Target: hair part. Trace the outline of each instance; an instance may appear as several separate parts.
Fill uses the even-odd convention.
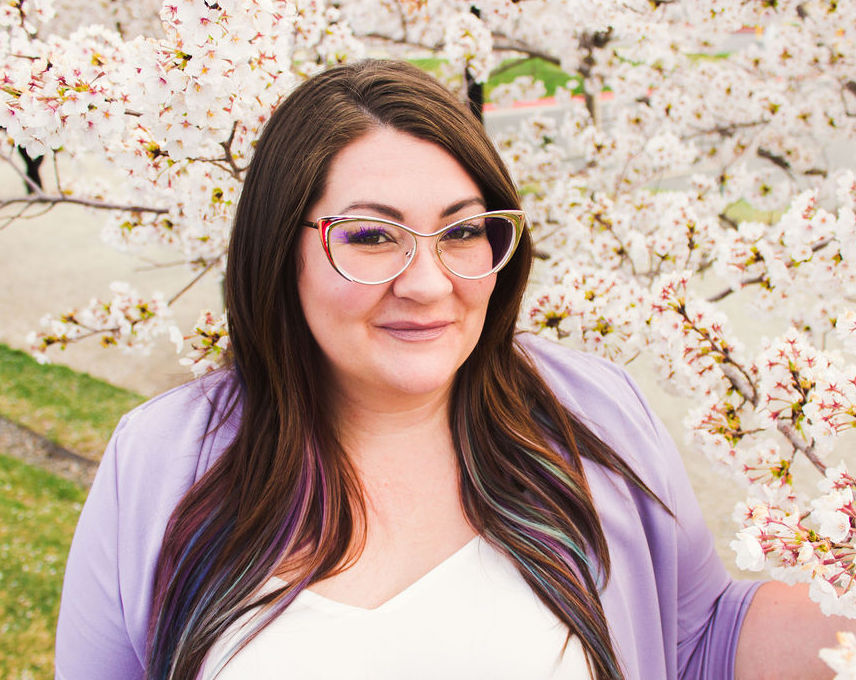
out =
[[[307,585],[341,571],[358,556],[363,544],[363,489],[336,435],[336,425],[328,409],[323,357],[305,321],[297,293],[298,245],[307,211],[322,194],[330,164],[341,150],[373,129],[384,125],[441,146],[468,172],[482,192],[488,210],[520,207],[513,181],[478,120],[438,82],[415,67],[402,62],[366,61],[330,69],[298,86],[276,110],[263,131],[242,190],[229,249],[225,293],[241,417],[237,436],[213,466],[188,492],[171,515],[157,565],[149,633],[147,678],[194,678],[212,645],[238,619],[252,610],[261,612],[254,634],[280,614]],[[535,592],[582,643],[595,679],[622,678],[598,594],[609,573],[609,552],[581,465],[583,455],[619,473],[647,492],[647,488],[614,452],[559,403],[514,339],[515,325],[530,270],[534,246],[525,230],[517,251],[497,278],[478,345],[457,374],[450,407],[450,427],[459,463],[461,496],[468,520],[489,541],[509,557]],[[286,563],[294,578],[284,587],[259,599],[259,588]]]

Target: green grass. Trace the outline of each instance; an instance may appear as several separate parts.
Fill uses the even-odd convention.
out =
[[[65,563],[76,521],[87,491],[76,484],[8,456],[9,451],[0,451],[0,678],[11,680],[47,680],[53,677],[53,653],[55,629]],[[62,366],[40,365],[27,354],[0,344],[0,415],[24,425],[69,449],[92,458],[99,458],[120,415],[143,401],[143,397]]]
[[[578,77],[570,75],[561,70],[557,65],[539,58],[529,58],[527,59],[512,59],[504,60],[494,71],[485,86],[485,99],[490,101],[490,94],[497,85],[509,83],[518,77],[527,75],[543,82],[545,86],[547,96],[553,96],[557,87],[566,86],[576,94],[581,93]],[[437,57],[427,57],[408,60],[413,64],[434,75],[439,75],[444,60]]]
[[[524,60],[505,60],[494,72],[486,84],[485,89],[485,99],[490,100],[490,94],[497,85],[508,83],[521,76],[529,76],[544,83],[546,90],[546,96],[553,96],[557,87],[561,86],[571,90],[575,94],[581,94],[578,77],[572,76],[561,70],[559,66],[539,58],[531,58]]]
[[[442,65],[446,60],[438,57],[423,57],[421,58],[410,58],[406,60],[412,64],[436,76],[440,72]]]
[[[729,205],[724,211],[725,216],[737,223],[746,221],[757,222],[768,224],[773,224],[779,220],[783,214],[783,210],[761,210],[754,207],[745,200],[741,199],[736,202]]]
[[[66,448],[91,458],[99,458],[120,416],[144,400],[142,396],[58,365],[40,365],[27,354],[0,344],[0,415],[26,426]]]
[[[47,680],[53,677],[53,645],[64,567],[74,528],[86,494],[85,490],[73,483],[4,455],[0,454],[0,677],[9,680]]]

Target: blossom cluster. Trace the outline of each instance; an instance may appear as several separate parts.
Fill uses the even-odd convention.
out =
[[[509,83],[500,84],[493,88],[491,95],[491,102],[500,109],[512,106],[518,102],[533,102],[545,97],[547,92],[544,83],[540,80],[536,80],[533,76],[525,75],[516,78]]]
[[[149,299],[145,299],[124,282],[115,282],[110,285],[111,297],[105,300],[94,298],[84,307],[66,312],[57,317],[47,316],[42,319],[42,326],[47,330],[31,333],[28,339],[36,359],[41,363],[46,363],[49,359],[46,352],[52,345],[64,349],[69,344],[88,337],[97,337],[104,347],[116,346],[128,351],[149,352],[156,338],[167,334],[175,342],[177,329],[170,321],[170,311],[162,294],[156,293]]]
[[[568,54],[560,62],[582,78],[583,97],[558,90],[556,100],[565,103],[561,117],[531,116],[514,131],[503,131],[496,143],[518,181],[544,263],[540,265],[520,323],[617,360],[631,361],[642,352],[652,360],[667,390],[693,398],[685,422],[689,443],[746,487],[747,500],[735,515],[742,528],[734,543],[739,567],[768,570],[779,578],[812,582],[812,594],[826,611],[855,616],[852,480],[841,455],[841,437],[856,425],[854,275],[854,176],[847,156],[829,161],[836,144],[854,144],[856,101],[849,71],[855,66],[853,12],[818,3],[777,3],[776,7],[736,2],[718,4],[718,16],[697,14],[685,4],[645,8],[597,23],[599,3],[591,14],[595,22],[577,31],[576,57]],[[824,476],[813,493],[804,461]],[[756,34],[734,34],[746,25],[759,27]],[[740,43],[723,56],[720,44]],[[592,57],[582,64],[580,49]]]
[[[178,353],[182,351],[185,342],[189,342],[191,348],[179,361],[180,365],[188,366],[196,377],[216,369],[223,363],[229,348],[229,338],[226,318],[225,314],[215,315],[206,309],[200,315],[194,328],[193,336],[181,338],[181,343],[178,347]]]
[[[840,645],[836,648],[826,648],[821,650],[820,657],[837,673],[832,680],[854,680],[856,673],[853,672],[856,667],[856,635],[848,632],[839,632],[837,636],[837,640]]]

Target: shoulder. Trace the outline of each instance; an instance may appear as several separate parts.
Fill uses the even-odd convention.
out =
[[[519,344],[532,359],[543,380],[566,406],[612,448],[669,509],[670,514],[636,487],[588,460],[584,462],[588,481],[609,548],[611,572],[601,600],[614,638],[631,677],[678,677],[674,669],[681,669],[681,677],[723,677],[732,661],[735,642],[747,603],[756,586],[748,582],[733,584],[720,562],[675,444],[630,377],[620,366],[540,337],[519,336]]]
[[[545,379],[552,379],[560,384],[565,384],[579,388],[594,388],[605,380],[612,383],[621,384],[626,382],[626,372],[616,365],[596,355],[579,351],[543,336],[529,333],[519,333],[516,337],[517,343],[534,361]]]
[[[225,371],[209,375],[173,389],[146,402],[128,413],[120,420],[105,456],[115,466],[116,486],[120,499],[134,497],[164,500],[167,507],[172,505],[205,473],[234,437],[240,417],[236,376],[231,372]]]
[[[628,427],[652,433],[658,429],[659,423],[633,380],[624,369],[598,356],[573,349],[554,341],[527,333],[517,335],[517,343],[532,360],[541,377],[561,402],[601,436],[604,430],[614,432]]]
[[[675,493],[675,469],[682,469],[683,464],[671,438],[633,380],[623,368],[595,355],[578,351],[546,338],[529,334],[522,334],[517,337],[518,344],[532,360],[539,374],[558,399],[585,425],[616,452],[661,500],[671,506]],[[593,467],[588,461],[586,466],[590,474],[594,473]]]
[[[149,619],[153,575],[165,531],[172,512],[187,490],[205,473],[233,439],[240,414],[238,402],[230,411],[231,401],[237,397],[235,376],[225,371],[183,385],[143,404],[122,418],[109,443],[79,519],[67,564],[57,637],[57,672],[72,677],[114,677],[116,668],[126,668],[121,677],[142,677],[139,660],[145,658],[146,633]]]
[[[153,454],[165,448],[177,449],[182,445],[193,447],[193,442],[198,442],[216,430],[222,428],[234,435],[239,418],[240,403],[236,402],[238,395],[237,379],[232,371],[222,371],[207,375],[180,386],[153,398],[124,415],[116,429],[115,436],[125,445],[149,449]]]
[[[155,436],[159,434],[174,434],[176,430],[185,430],[189,428],[207,429],[213,420],[226,414],[236,391],[237,378],[232,371],[218,371],[176,387],[147,401],[126,414],[120,423],[120,429],[141,430]],[[147,428],[154,425],[153,432]]]

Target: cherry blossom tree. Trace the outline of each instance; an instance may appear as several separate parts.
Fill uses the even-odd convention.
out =
[[[711,0],[702,4],[664,0],[491,0],[477,1],[165,0],[156,23],[142,9],[130,17],[109,15],[109,27],[86,26],[60,38],[50,0],[10,0],[0,7],[0,125],[5,129],[2,159],[22,176],[22,193],[0,201],[0,226],[61,203],[78,203],[104,216],[104,239],[123,250],[154,242],[174,247],[198,278],[222,274],[231,218],[255,139],[274,107],[296,84],[329,64],[375,55],[440,58],[437,73],[459,91],[528,58],[557,65],[573,79],[555,91],[553,106],[531,107],[518,125],[497,132],[496,143],[516,178],[540,257],[521,325],[623,363],[647,356],[668,390],[687,398],[686,430],[695,448],[746,487],[746,499],[735,512],[741,527],[733,543],[739,567],[807,583],[825,611],[856,616],[855,478],[840,455],[844,436],[856,423],[856,175],[849,167],[856,144],[856,6],[832,0]],[[225,318],[204,311],[195,330],[175,329],[168,310],[181,291],[167,299],[145,295],[117,283],[107,296],[48,318],[32,339],[36,356],[94,335],[104,344],[142,349],[163,334],[188,350],[182,361],[199,373],[213,367],[229,345]],[[13,152],[15,145],[55,161],[99,151],[124,178],[107,191],[92,178],[55,177],[53,189],[29,186]],[[494,103],[545,97],[546,85],[534,78],[521,78],[493,90]],[[844,678],[856,673],[856,642],[847,636],[823,657]],[[739,333],[733,310],[747,313],[761,325]]]

